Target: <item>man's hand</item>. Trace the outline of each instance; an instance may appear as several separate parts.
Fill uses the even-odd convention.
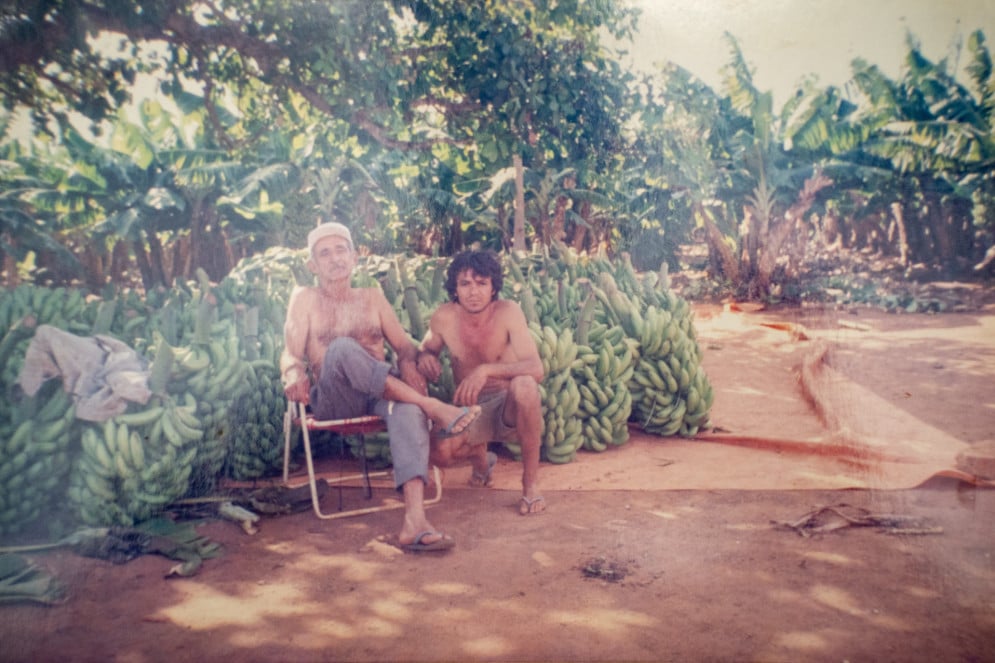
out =
[[[486,369],[487,364],[482,364],[473,370],[457,387],[454,393],[453,400],[453,404],[462,406],[477,404],[479,395],[487,383],[489,378]]]
[[[418,366],[415,361],[409,360],[399,361],[398,367],[400,374],[402,380],[420,393],[427,394],[427,383],[425,377],[420,371]]]
[[[434,382],[438,381],[441,376],[442,370],[441,364],[437,356],[429,352],[421,351],[417,354],[417,367],[419,372],[430,381]]]
[[[306,405],[309,403],[310,389],[310,383],[306,376],[285,386],[285,394],[289,401],[300,402]]]

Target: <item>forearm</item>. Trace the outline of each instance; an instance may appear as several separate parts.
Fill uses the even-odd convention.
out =
[[[410,362],[413,364],[417,362],[419,352],[416,346],[412,343],[403,343],[394,348],[394,352],[398,366],[405,362]]]
[[[307,363],[303,358],[295,356],[285,349],[281,354],[280,363],[281,382],[286,386],[300,381],[307,378]]]
[[[529,376],[536,380],[536,382],[541,382],[544,376],[544,371],[540,360],[523,360],[512,362],[504,362],[484,364],[478,367],[478,370],[485,370],[488,379],[504,381],[521,376]]]

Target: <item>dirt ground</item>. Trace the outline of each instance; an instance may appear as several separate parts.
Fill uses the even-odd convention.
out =
[[[209,521],[198,531],[224,545],[224,556],[206,561],[194,578],[163,578],[172,561],[149,555],[119,566],[60,550],[31,557],[68,584],[71,598],[60,606],[11,605],[1,608],[0,661],[456,661],[483,660],[546,661],[995,661],[995,490],[956,464],[971,445],[995,438],[995,310],[947,315],[891,315],[863,310],[794,309],[740,313],[699,306],[696,319],[706,367],[717,394],[712,429],[697,440],[660,439],[634,433],[630,444],[562,466],[542,465],[542,481],[549,508],[545,515],[521,518],[515,509],[520,466],[501,456],[492,489],[464,488],[469,469],[447,470],[442,501],[429,509],[433,523],[456,538],[456,549],[442,554],[404,554],[394,545],[399,511],[321,522],[310,511],[263,519],[252,536],[230,521]],[[798,520],[817,507],[842,504],[865,509],[864,514],[915,518],[918,534],[857,525],[807,536],[776,524]],[[344,489],[346,504],[364,503],[357,489]],[[326,509],[335,510],[338,490],[326,497]]]

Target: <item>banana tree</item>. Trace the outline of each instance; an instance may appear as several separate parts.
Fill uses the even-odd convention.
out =
[[[82,266],[66,245],[66,236],[74,224],[83,223],[94,215],[84,202],[92,186],[93,169],[83,164],[74,164],[65,149],[49,140],[37,140],[26,143],[7,139],[0,146],[0,252],[4,282],[9,286],[17,284],[21,278],[22,266],[30,257],[34,257],[35,265],[42,263],[36,278],[46,280],[70,280],[82,276]],[[4,116],[5,126],[10,117]]]
[[[711,263],[719,267],[721,275],[746,296],[760,298],[770,295],[776,267],[786,261],[786,276],[798,267],[788,249],[790,240],[806,241],[809,230],[803,219],[820,193],[833,182],[808,159],[786,148],[785,137],[786,121],[805,97],[791,99],[778,114],[774,112],[772,94],[757,89],[752,80],[752,74],[735,39],[727,34],[732,54],[731,60],[724,68],[723,88],[728,97],[729,115],[722,128],[724,149],[728,156],[728,179],[715,194],[724,204],[719,209],[735,219],[733,236],[723,235],[714,221],[710,209],[699,208],[711,252],[717,254]]]
[[[841,103],[831,115],[812,115],[797,123],[792,137],[796,146],[825,156],[826,169],[839,183],[838,190],[851,202],[857,199],[863,219],[848,219],[856,234],[866,238],[887,236],[903,264],[930,263],[959,271],[975,263],[986,247],[978,244],[978,236],[990,235],[993,227],[993,185],[991,174],[995,165],[995,149],[993,92],[995,85],[990,55],[981,32],[972,33],[967,43],[966,83],[961,83],[954,68],[957,52],[935,63],[926,58],[911,35],[902,75],[894,80],[863,59],[853,61],[852,101]],[[855,212],[846,200],[838,197],[839,209]]]

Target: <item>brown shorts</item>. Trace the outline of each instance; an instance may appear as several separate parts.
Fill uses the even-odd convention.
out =
[[[467,443],[471,445],[484,444],[493,441],[512,441],[516,439],[516,429],[503,421],[507,393],[506,389],[489,395],[485,398],[478,401],[482,411],[480,416],[471,424],[467,431]]]

